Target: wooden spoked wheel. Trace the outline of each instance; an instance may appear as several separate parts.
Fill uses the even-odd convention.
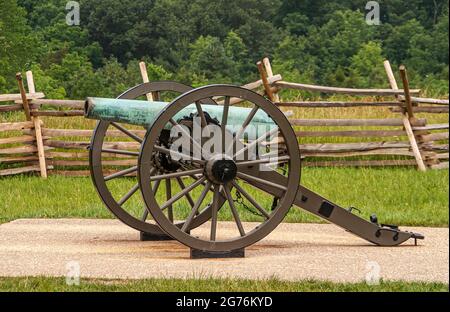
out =
[[[222,252],[240,249],[250,245],[265,237],[281,222],[293,203],[299,186],[300,178],[300,156],[297,139],[285,115],[273,103],[252,91],[231,85],[212,85],[189,91],[176,99],[162,111],[148,131],[141,149],[138,168],[139,184],[148,211],[164,232],[192,249],[214,252]],[[184,119],[180,118],[185,110],[194,112],[191,116],[196,116],[202,131],[208,126],[207,120],[215,119],[215,129],[221,132],[203,131],[201,137],[195,137],[195,130],[183,126]],[[171,155],[172,159],[177,159],[178,166],[170,173],[162,175],[154,172],[154,166],[151,155]],[[154,184],[168,180],[181,180],[185,186],[179,189],[173,196],[164,198],[154,192]],[[188,139],[190,148],[186,151],[177,147],[160,147],[160,132],[171,127],[172,143],[184,135],[184,140]],[[277,170],[283,167],[286,178],[283,185],[257,177],[260,170]],[[206,210],[210,210],[211,220],[194,229],[191,225],[197,214],[201,214]],[[223,106],[198,105],[203,99],[213,98]],[[222,144],[211,147],[211,138],[219,133]],[[185,202],[188,195],[195,202],[192,208]],[[223,219],[234,219],[234,224],[218,222]],[[270,194],[265,191],[268,187],[275,190]],[[254,222],[244,224],[243,220],[250,220]],[[268,122],[260,124],[261,118]],[[210,137],[204,135],[210,133]]]
[[[147,210],[139,194],[139,185],[136,174],[138,170],[137,163],[139,152],[146,130],[141,127],[135,127],[123,123],[104,121],[99,121],[92,137],[89,156],[90,160],[91,176],[98,193],[106,206],[117,218],[127,225],[141,232],[156,235],[166,234],[150,219]],[[166,81],[141,84],[123,93],[117,99],[136,99],[151,93],[155,101],[168,101],[192,89],[193,88],[176,82]],[[201,216],[195,221],[200,224],[208,220],[209,216]],[[161,168],[152,167],[151,171],[155,174],[163,173]],[[111,169],[113,164],[122,164],[119,168]],[[159,183],[154,186],[154,191],[158,193]],[[121,140],[121,144],[116,143]]]

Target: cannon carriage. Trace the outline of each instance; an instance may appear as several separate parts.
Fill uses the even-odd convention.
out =
[[[286,116],[268,99],[250,90],[230,85],[211,85],[195,89],[176,82],[153,82],[139,85],[125,92],[116,99],[87,98],[84,117],[99,120],[90,144],[90,162],[92,178],[100,197],[111,212],[124,223],[140,232],[142,239],[153,240],[174,239],[191,248],[191,257],[230,257],[243,256],[245,248],[264,238],[276,228],[292,206],[297,206],[346,230],[376,245],[385,246],[398,245],[410,239],[423,239],[422,235],[401,230],[396,226],[379,223],[375,216],[366,221],[353,213],[352,209],[345,209],[300,185],[301,161],[297,138]],[[119,155],[136,158],[136,165],[112,173],[105,169],[104,160],[112,155]],[[119,131],[139,147],[139,152],[111,147],[114,137],[107,138],[111,128]],[[136,181],[119,196],[113,194],[114,181],[131,175],[136,176]],[[131,209],[125,209],[125,202],[140,192],[139,204],[133,204]],[[219,220],[225,217],[232,218],[233,227],[222,226]],[[147,94],[151,94],[152,102],[139,99]],[[254,222],[242,222],[244,216]]]

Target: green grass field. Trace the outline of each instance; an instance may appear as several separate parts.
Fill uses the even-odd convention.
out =
[[[421,173],[407,168],[373,169],[327,168],[304,168],[301,183],[344,207],[354,206],[362,210],[362,216],[368,218],[371,213],[376,213],[381,222],[403,225],[448,227],[449,206],[448,197],[449,193],[448,170]],[[37,177],[18,176],[0,179],[0,222],[6,222],[20,218],[111,218],[112,216],[99,199],[90,178],[75,178],[52,176],[45,182]],[[284,221],[291,222],[317,222],[319,219],[297,208],[292,208]],[[131,179],[123,179],[112,186],[118,192],[125,192],[136,182]],[[242,219],[250,221],[259,218],[240,208]],[[136,194],[128,205],[142,208],[140,196]],[[228,209],[222,209],[221,220],[232,220]],[[263,206],[270,207],[271,203],[268,198],[257,198]],[[183,215],[189,211],[186,206]]]
[[[337,168],[304,168],[302,178],[302,183],[345,207],[355,206],[362,210],[362,215],[367,218],[373,212],[377,213],[380,221],[392,224],[448,227],[448,195],[449,191],[448,170],[420,172],[406,168],[363,169]],[[63,278],[38,277],[8,278],[0,277],[0,291],[126,291],[275,291],[365,291],[369,292],[400,291],[417,291],[422,292],[448,291],[448,284],[434,283],[384,282],[374,287],[363,283],[347,283],[343,284],[318,281],[285,282],[274,279],[262,281],[227,279],[187,279],[157,279],[121,281],[115,280],[82,280],[80,286],[68,286]],[[0,222],[4,223],[19,218],[111,218],[112,216],[99,199],[89,178],[71,178],[52,175],[46,182],[37,177],[17,176],[0,179]],[[321,220],[293,207],[284,221],[291,222],[317,222]],[[122,179],[111,187],[119,190],[124,186],[130,187],[136,182],[131,179]],[[232,220],[228,209],[222,209],[221,220]],[[254,216],[241,209],[242,220],[254,220]],[[139,196],[135,196],[130,205],[141,205]],[[269,207],[271,203],[267,199],[257,198],[264,206]]]
[[[368,292],[449,292],[448,284],[436,283],[406,282],[386,282],[382,281],[379,285],[369,285],[365,283],[337,283],[313,281],[286,282],[275,279],[258,281],[234,279],[160,279],[130,280],[126,281],[120,280],[87,280],[81,279],[79,286],[71,286],[66,284],[65,278],[32,277],[22,278],[0,278],[0,292],[10,291],[17,292],[51,292],[55,291],[60,292],[66,291],[73,292],[97,292],[101,291],[126,292],[165,292],[169,291],[176,292],[238,292],[244,291],[257,292],[351,292],[359,291]]]

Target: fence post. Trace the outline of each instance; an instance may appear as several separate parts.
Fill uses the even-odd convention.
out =
[[[272,68],[270,61],[268,57],[265,57],[263,60],[264,65],[267,76],[269,79],[273,77],[274,77],[273,71]],[[280,98],[278,94],[278,89],[276,88],[272,88],[272,91],[275,103],[276,102],[280,102]]]
[[[23,83],[21,72],[16,75],[21,96],[26,118],[29,121],[33,121],[36,142],[36,146],[38,151],[38,155],[40,171],[41,178],[47,178],[47,168],[45,156],[45,151],[44,147],[42,134],[41,121],[39,117],[33,117],[30,110],[29,103]],[[31,70],[26,73],[27,78],[28,90],[30,94],[36,93],[32,74]]]
[[[403,125],[412,149],[419,170],[424,172],[426,169],[417,141],[413,132],[411,124],[411,120],[413,120],[413,111],[410,107],[411,113],[409,117],[404,109],[402,113],[403,117]],[[394,90],[398,90],[399,89],[394,75],[389,61],[387,59],[384,63],[385,70],[387,74],[391,88]],[[409,92],[409,85],[410,84],[406,83],[406,89],[404,83],[405,93],[405,101],[408,95],[410,104],[411,100]],[[396,98],[399,99],[398,95]],[[409,109],[406,110],[409,112]]]
[[[144,84],[149,82],[149,80],[148,74],[145,62],[140,62],[139,64],[141,75]],[[154,100],[154,97],[152,93],[148,93],[147,95],[146,93],[147,100],[151,102]]]
[[[275,100],[274,94],[269,82],[267,78],[267,73],[262,62],[263,61],[258,61],[257,64],[258,70],[264,87],[265,93],[270,100],[270,101],[274,102]]]
[[[21,97],[25,115],[27,121],[31,121],[32,119],[28,101],[25,89],[23,84],[23,80],[21,72],[16,74],[16,79],[18,83],[19,90]]]
[[[404,92],[404,97],[406,106],[406,110],[408,114],[409,120],[411,121],[415,120],[411,97],[410,93],[409,82],[405,66],[403,65],[402,64],[399,68],[400,74],[402,80]]]

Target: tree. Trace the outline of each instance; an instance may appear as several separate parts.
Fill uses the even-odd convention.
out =
[[[287,16],[283,19],[283,23],[289,33],[293,35],[302,36],[307,35],[310,21],[308,17],[307,16],[303,14],[298,12],[293,12],[295,13],[290,13],[286,15]]]
[[[190,46],[190,57],[185,65],[185,69],[189,72],[204,78],[206,81],[211,80],[219,82],[226,82],[224,77],[230,77],[229,72],[232,68],[233,63],[231,57],[227,56],[225,49],[219,38],[209,36],[205,37],[201,36]]]
[[[39,64],[33,64],[30,68],[33,74],[36,90],[44,93],[47,98],[54,99],[64,99],[67,95],[66,90],[60,85],[59,81],[48,75],[44,71]]]
[[[411,19],[404,24],[394,28],[392,32],[389,36],[384,42],[384,50],[389,60],[396,64],[401,64],[409,57],[409,53],[411,48],[411,37],[416,34],[424,34],[425,31],[422,25],[415,19]]]
[[[139,63],[136,59],[129,62],[126,68],[121,65],[116,58],[111,58],[105,61],[105,65],[97,70],[95,73],[95,80],[99,87],[102,96],[107,97],[116,97],[128,89],[132,86],[142,83],[142,79],[139,70]],[[146,62],[148,76],[150,81],[166,80],[171,78],[171,74],[165,71],[163,67],[150,63]]]
[[[351,59],[360,49],[363,45],[372,40],[374,36],[374,32],[372,28],[366,24],[361,12],[345,11],[339,11],[332,13],[330,20],[321,27],[308,27],[308,35],[298,36],[288,36],[281,42],[276,54],[276,58],[296,69],[300,72],[307,72],[313,75],[314,81],[321,84],[327,84],[344,83],[344,81],[336,78],[335,76],[338,69],[345,72],[351,64]]]
[[[230,31],[224,41],[225,54],[230,60],[229,68],[227,70],[233,83],[246,83],[249,79],[249,73],[251,73],[254,68],[254,66],[251,62],[247,48],[242,39],[238,34],[233,31]]]
[[[147,14],[153,5],[153,1],[132,1],[110,0],[94,1],[84,0],[80,2],[82,22],[88,31],[90,40],[98,42],[102,48],[106,57],[115,56],[120,62],[125,63],[131,59],[143,57],[147,53],[152,53],[152,49],[145,51],[142,47],[151,48],[151,43],[158,36],[148,37],[142,36],[138,30],[142,30],[142,27],[137,27],[144,21],[148,19]]]
[[[371,41],[361,47],[357,54],[352,57],[352,62],[349,68],[350,72],[346,85],[354,87],[367,88],[380,88],[386,85],[386,76],[383,65],[384,58],[382,55],[381,43]]]
[[[321,63],[318,74],[322,76],[323,82],[327,83],[332,80],[336,69],[339,67],[347,68],[351,63],[352,56],[356,54],[364,44],[373,39],[374,33],[373,27],[366,24],[362,12],[346,11],[337,11],[331,15],[331,19],[318,30],[309,49],[312,53],[316,53]],[[315,50],[318,52],[313,52]]]
[[[74,53],[70,53],[65,56],[60,64],[52,64],[46,73],[50,76],[57,80],[66,91],[69,98],[78,99],[82,99],[88,96],[100,96],[102,91],[101,87],[103,83],[97,80],[92,65],[86,57],[75,52]]]
[[[0,9],[0,92],[16,89],[15,72],[33,67],[42,74],[46,90],[55,96],[61,96],[55,83],[65,89],[67,97],[80,97],[102,93],[113,96],[140,81],[137,60],[146,59],[151,80],[168,77],[196,86],[211,82],[229,82],[241,84],[258,78],[255,62],[265,56],[271,57],[274,69],[287,79],[319,84],[372,87],[379,84],[381,56],[386,56],[395,67],[404,62],[408,67],[412,84],[441,94],[448,83],[448,0],[380,0],[381,26],[368,26],[365,21],[367,0],[190,0],[176,0],[128,1],[110,0],[98,1],[80,0],[81,26],[68,26],[65,21],[67,0],[16,0],[3,0]]]
[[[27,65],[35,59],[36,53],[34,48],[37,44],[36,39],[31,33],[31,29],[27,24],[25,17],[26,13],[24,9],[18,6],[16,0],[2,0],[0,7],[0,88],[0,92],[6,92],[10,90],[16,89],[15,77],[15,73],[26,69]]]
[[[431,33],[432,41],[431,50],[432,55],[432,59],[441,64],[440,68],[436,67],[434,70],[435,73],[448,73],[442,77],[443,79],[448,78],[449,56],[449,13],[448,8],[438,19],[436,25],[435,24]]]

